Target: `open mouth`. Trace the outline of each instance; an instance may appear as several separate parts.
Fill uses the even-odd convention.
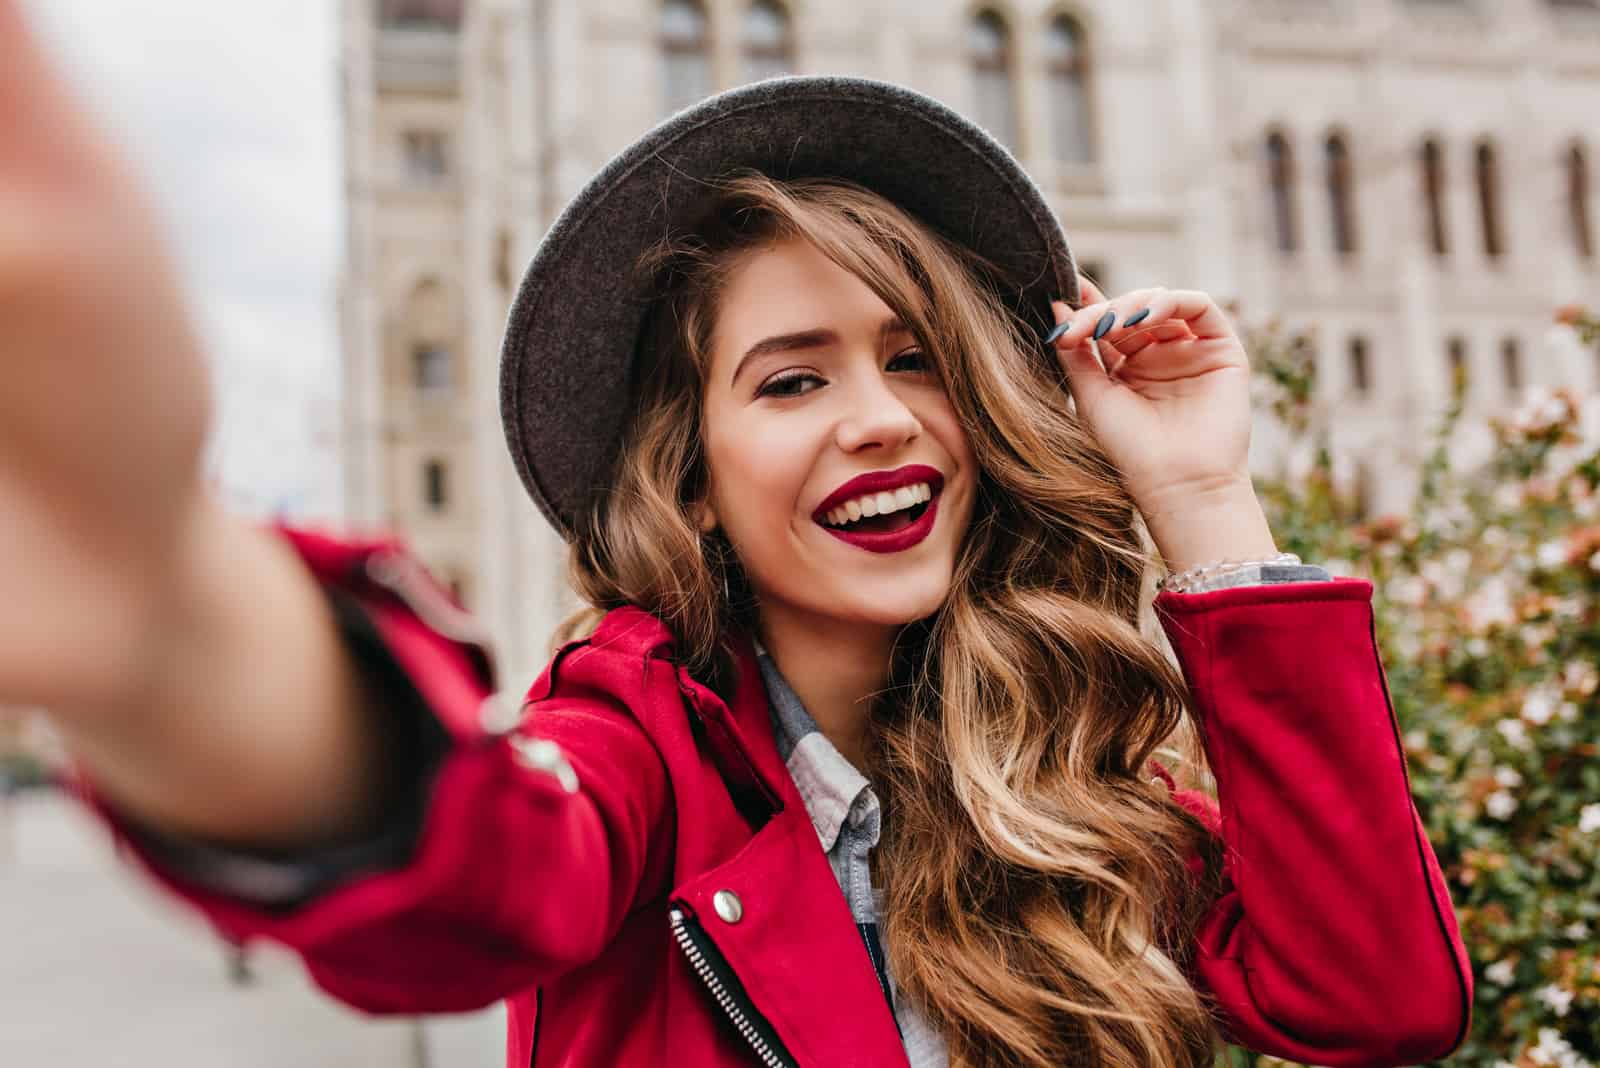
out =
[[[881,533],[891,533],[911,527],[926,514],[931,501],[920,501],[907,508],[901,508],[889,513],[870,516],[863,515],[856,519],[845,518],[844,522],[836,524],[826,521],[822,524],[830,529],[848,533],[874,534]]]

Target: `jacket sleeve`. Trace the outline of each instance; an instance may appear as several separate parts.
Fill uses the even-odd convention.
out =
[[[1411,799],[1405,759],[1373,636],[1370,583],[1340,579],[1329,583],[1260,586],[1157,598],[1157,609],[1191,689],[1221,806],[1192,793],[1178,798],[1220,832],[1225,849],[1223,893],[1201,925],[1195,963],[1199,984],[1213,996],[1220,1025],[1232,1042],[1275,1056],[1326,1066],[1410,1065],[1443,1057],[1463,1041],[1469,1024],[1472,977],[1442,874]]]
[[[200,910],[229,940],[272,939],[300,953],[318,986],[357,1008],[380,1013],[450,1012],[478,1008],[594,959],[632,910],[664,881],[671,836],[667,778],[660,756],[634,717],[603,685],[605,672],[579,671],[580,685],[561,685],[560,667],[589,651],[581,642],[569,646],[550,664],[510,720],[492,692],[492,666],[471,620],[395,542],[350,542],[279,528],[325,587],[337,612],[358,611],[364,626],[341,625],[347,640],[365,631],[374,647],[356,653],[363,670],[380,672],[398,732],[415,738],[420,755],[391,824],[373,841],[308,856],[269,856],[170,841],[132,825],[83,787],[124,845],[168,888]]]

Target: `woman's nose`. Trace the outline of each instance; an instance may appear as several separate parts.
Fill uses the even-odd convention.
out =
[[[920,421],[910,407],[887,383],[880,379],[853,390],[848,410],[840,420],[837,430],[838,445],[847,452],[871,446],[893,449],[916,438],[922,430]]]

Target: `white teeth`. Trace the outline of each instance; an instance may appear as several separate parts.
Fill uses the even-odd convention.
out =
[[[911,486],[901,487],[893,491],[868,494],[846,502],[825,515],[824,519],[830,526],[841,526],[861,518],[885,514],[913,507],[932,498],[931,486],[927,483],[919,483]]]

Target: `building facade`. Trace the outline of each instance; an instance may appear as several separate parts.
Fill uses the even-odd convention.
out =
[[[506,457],[498,408],[498,343],[513,289],[548,223],[608,158],[680,105],[747,81],[784,72],[853,74],[907,83],[973,117],[1008,145],[1051,197],[1081,263],[1112,293],[1147,285],[1208,289],[1255,322],[1275,319],[1307,340],[1343,471],[1374,511],[1400,507],[1457,368],[1468,374],[1470,408],[1506,407],[1530,385],[1600,388],[1600,367],[1551,322],[1555,307],[1600,298],[1600,221],[1593,218],[1600,182],[1600,0],[487,0],[346,0],[343,54],[348,240],[343,286],[345,512],[357,524],[398,529],[491,628],[513,687],[544,663],[549,630],[572,604],[563,584],[564,548],[527,499]],[[1257,436],[1258,462],[1279,463],[1268,435]]]

